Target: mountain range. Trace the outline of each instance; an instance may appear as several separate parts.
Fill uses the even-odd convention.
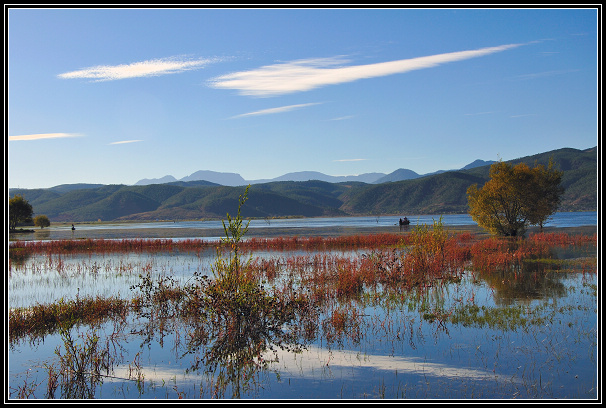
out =
[[[121,221],[126,220],[177,220],[224,219],[227,213],[234,214],[237,210],[239,196],[244,192],[244,185],[251,184],[247,201],[242,210],[242,216],[249,218],[337,216],[356,215],[398,215],[464,213],[468,212],[466,190],[472,184],[483,185],[489,178],[490,162],[477,161],[459,170],[438,172],[422,176],[408,170],[400,169],[388,175],[373,174],[374,181],[363,181],[323,175],[315,172],[291,173],[269,181],[248,182],[235,173],[198,172],[179,180],[166,176],[152,184],[125,185],[75,184],[61,185],[44,189],[9,189],[9,195],[21,194],[32,206],[35,215],[45,214],[53,222]],[[563,173],[562,185],[565,189],[559,211],[596,211],[598,183],[597,147],[584,150],[565,148],[509,161],[513,164],[524,162],[531,166],[548,163],[551,158]],[[204,177],[211,180],[201,180],[197,177]],[[238,183],[234,187],[228,183]]]
[[[225,172],[216,172],[208,170],[200,170],[178,180],[170,174],[160,178],[142,179],[138,181],[133,185],[146,185],[172,183],[180,181],[184,182],[197,181],[206,181],[226,186],[239,186],[251,184],[259,184],[271,182],[286,181],[303,181],[316,180],[334,183],[355,181],[372,184],[376,184],[413,179],[433,174],[445,172],[445,169],[432,173],[420,175],[411,170],[405,169],[399,169],[389,174],[381,173],[366,173],[358,175],[342,176],[333,176],[314,171],[291,172],[275,178],[271,179],[245,180],[240,174]],[[459,170],[469,169],[492,164],[495,161],[486,161],[478,159]]]

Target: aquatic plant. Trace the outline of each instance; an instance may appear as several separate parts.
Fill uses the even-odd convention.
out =
[[[62,299],[52,304],[38,304],[28,308],[17,308],[9,310],[9,340],[13,341],[28,335],[31,338],[42,337],[61,328],[66,329],[78,324],[97,324],[109,318],[123,318],[128,311],[128,302],[119,298],[89,297],[82,297],[76,296],[75,300],[66,301]]]
[[[61,328],[60,331],[65,353],[61,353],[61,348],[57,346],[55,353],[59,358],[59,369],[57,373],[49,370],[48,396],[53,397],[57,385],[61,385],[61,398],[74,399],[94,398],[97,385],[102,384],[104,375],[109,375],[113,367],[113,358],[108,348],[99,348],[99,336],[95,333],[87,333],[82,336],[84,343],[80,346],[72,337],[69,329]]]

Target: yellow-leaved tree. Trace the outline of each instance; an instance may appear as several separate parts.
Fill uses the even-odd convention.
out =
[[[467,189],[469,212],[475,222],[480,226],[497,235],[514,236],[523,235],[528,225],[538,225],[542,228],[548,217],[556,211],[564,189],[560,186],[563,173],[555,168],[551,159],[548,166],[540,165],[531,168],[524,163],[513,165],[500,161],[493,164],[490,169],[490,179],[479,189],[476,183]]]

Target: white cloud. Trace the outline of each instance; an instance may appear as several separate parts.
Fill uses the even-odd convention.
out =
[[[517,47],[523,44],[510,44],[499,46],[407,59],[365,65],[349,66],[339,66],[349,61],[338,57],[334,58],[307,59],[265,66],[253,70],[237,72],[218,77],[211,80],[210,85],[216,88],[237,90],[243,95],[266,97],[311,90],[319,87],[355,81],[361,79],[379,77],[439,66],[446,63],[484,56]]]
[[[365,161],[369,159],[338,159],[336,160],[332,160],[335,162],[350,162],[361,161]]]
[[[98,81],[106,81],[141,77],[156,76],[177,73],[200,68],[218,60],[212,59],[186,59],[175,57],[167,58],[155,59],[128,64],[109,66],[96,66],[69,72],[58,75],[59,78],[68,79],[92,79]]]
[[[109,143],[111,145],[119,144],[123,144],[139,142],[144,141],[142,140],[126,140],[124,141],[120,141]]]
[[[81,134],[69,133],[48,133],[44,134],[33,134],[27,135],[9,136],[9,141],[27,141],[45,139],[63,138],[76,137],[82,136]]]
[[[234,118],[238,118],[243,117],[263,115],[279,113],[287,112],[293,110],[315,105],[321,104],[323,102],[317,102],[315,103],[311,103],[291,105],[274,108],[271,108],[242,114],[231,117]]]

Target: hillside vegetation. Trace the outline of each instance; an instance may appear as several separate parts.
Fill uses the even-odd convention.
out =
[[[249,218],[338,216],[342,215],[427,214],[467,213],[467,188],[476,182],[481,187],[488,179],[490,165],[464,170],[446,172],[403,181],[369,184],[360,182],[288,181],[255,184],[250,187],[248,200],[242,209],[242,215]],[[21,194],[33,207],[34,213],[47,215],[53,222],[68,222],[128,220],[145,220],[220,219],[237,211],[239,195],[243,193],[244,187],[229,187],[201,181],[184,182],[179,181],[174,183],[129,186],[123,185],[98,185],[90,184],[64,185],[46,189],[10,189],[9,195]],[[562,183],[565,190],[559,211],[597,211],[597,148],[582,150],[566,148],[509,161],[514,164],[524,162],[531,166],[548,163],[550,157],[564,173]]]

